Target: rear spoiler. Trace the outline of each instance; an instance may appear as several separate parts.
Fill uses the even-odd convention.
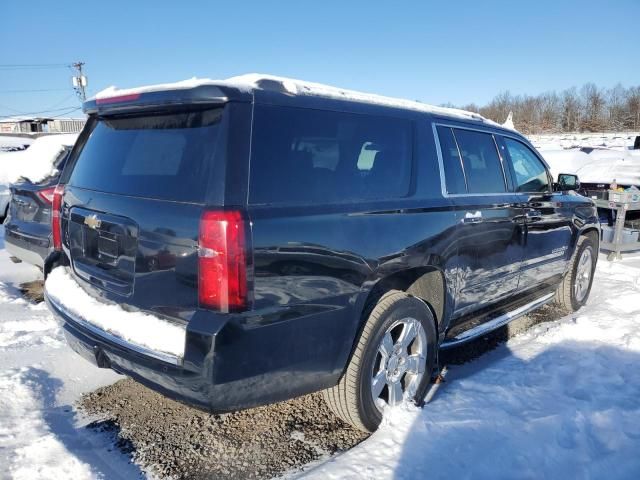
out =
[[[225,88],[226,92],[220,87],[213,85],[202,85],[193,88],[129,93],[125,91],[120,95],[116,92],[112,97],[94,98],[83,103],[83,110],[85,114],[96,114],[100,115],[107,114],[124,113],[135,111],[153,110],[158,108],[175,107],[189,105],[199,106],[214,105],[220,105],[230,101],[230,97],[239,100],[250,101],[252,95],[248,92],[243,92],[235,88],[231,89]]]

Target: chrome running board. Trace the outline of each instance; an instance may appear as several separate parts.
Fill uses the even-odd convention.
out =
[[[553,299],[555,293],[549,293],[535,300],[512,311],[506,313],[496,318],[465,331],[453,338],[443,342],[440,348],[445,349],[460,345],[474,339],[503,326],[520,317],[544,305]]]

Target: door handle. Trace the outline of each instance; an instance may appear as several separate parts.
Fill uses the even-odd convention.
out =
[[[479,223],[483,221],[482,215],[482,211],[469,212],[469,211],[465,213],[465,217],[462,220],[463,223]]]

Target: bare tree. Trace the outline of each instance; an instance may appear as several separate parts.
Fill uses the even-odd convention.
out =
[[[593,83],[586,83],[581,90],[581,95],[584,107],[584,115],[582,120],[581,129],[583,130],[592,132],[604,130],[603,114],[605,105],[605,98],[602,90]]]
[[[636,130],[640,130],[640,86],[628,88],[625,100],[625,113],[624,128]]]
[[[608,118],[607,129],[617,131],[624,129],[625,111],[625,102],[626,92],[623,86],[619,83],[612,88],[608,90],[607,95]]]
[[[539,131],[552,133],[560,131],[561,127],[560,123],[562,107],[561,101],[558,95],[554,92],[548,92],[543,94],[539,97],[540,103],[540,116]]]
[[[603,131],[640,130],[640,86],[625,88],[620,83],[607,90],[600,88],[593,83],[587,83],[579,91],[574,87],[564,90],[559,94],[554,91],[546,92],[536,96],[522,95],[513,95],[508,91],[501,92],[486,105],[481,107],[473,103],[463,106],[463,109],[480,113],[486,117],[500,123],[504,122],[510,112],[513,112],[513,120],[516,128],[526,134],[549,132]],[[454,106],[449,104],[444,106]]]
[[[562,108],[561,125],[562,131],[577,131],[579,127],[581,118],[582,106],[575,87],[565,90],[562,94]]]

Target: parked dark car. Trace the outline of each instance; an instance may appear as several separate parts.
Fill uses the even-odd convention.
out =
[[[17,261],[24,261],[42,268],[44,261],[52,249],[51,213],[55,186],[58,184],[59,177],[71,150],[71,146],[65,146],[53,163],[54,170],[59,172],[33,184],[29,179],[23,178],[18,182],[10,185],[11,196],[8,208],[8,214],[4,224],[5,230],[5,247],[11,256]]]
[[[320,390],[335,413],[359,429],[372,431],[379,425],[385,406],[423,398],[438,365],[438,350],[467,342],[553,300],[570,312],[581,307],[588,298],[598,253],[599,225],[593,201],[573,193],[577,179],[567,175],[555,186],[543,159],[523,136],[476,115],[265,78],[251,84],[205,83],[186,88],[132,91],[84,103],[88,122],[72,153],[56,193],[53,227],[56,250],[45,263],[47,303],[62,323],[70,345],[85,358],[126,375],[166,395],[210,411],[225,412],[271,403]],[[159,347],[162,326],[183,333],[178,348]]]

